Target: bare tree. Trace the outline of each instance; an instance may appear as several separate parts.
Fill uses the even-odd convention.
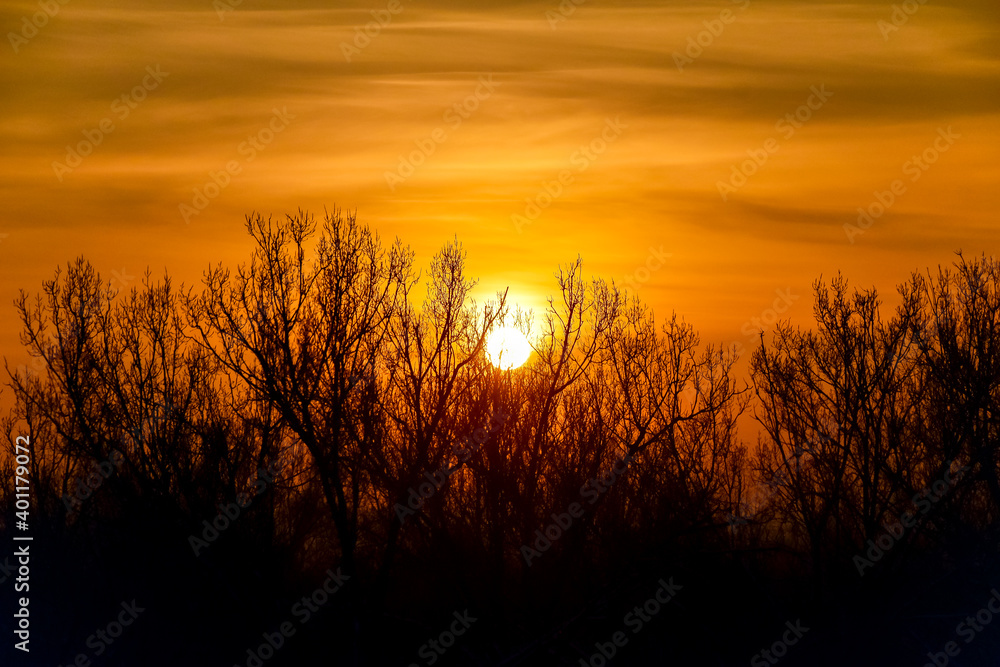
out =
[[[1000,391],[1000,260],[983,256],[970,261],[960,254],[953,270],[939,268],[937,276],[914,274],[904,290],[908,297],[920,301],[921,318],[914,322],[910,334],[919,351],[921,385],[925,403],[916,429],[925,449],[926,474],[929,479],[938,479],[954,460],[971,468],[959,492],[975,512],[967,518],[985,525],[995,525],[1000,518]]]
[[[768,447],[760,451],[759,468],[765,480],[774,480],[772,501],[784,509],[783,517],[808,549],[818,589],[833,555],[852,552],[883,531],[882,523],[904,506],[918,482],[912,477],[918,453],[906,430],[920,404],[912,390],[916,348],[908,334],[918,314],[915,299],[905,299],[894,317],[885,322],[880,318],[878,294],[873,290],[856,290],[849,295],[847,281],[838,276],[829,287],[820,280],[814,284],[816,331],[803,331],[779,322],[770,343],[756,350],[752,360],[753,379],[760,406],[756,416],[768,436]]]

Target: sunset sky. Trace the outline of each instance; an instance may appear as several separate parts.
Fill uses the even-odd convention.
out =
[[[243,260],[250,249],[242,218],[252,210],[277,215],[336,206],[354,211],[388,241],[397,236],[415,249],[419,267],[455,235],[464,243],[481,298],[509,285],[514,302],[538,309],[554,286],[553,272],[581,254],[586,274],[632,283],[662,318],[675,310],[696,326],[706,341],[753,343],[741,330],[775,303],[778,292],[795,297],[783,316],[808,324],[812,280],[842,270],[852,283],[892,291],[913,269],[951,263],[958,248],[970,255],[1000,251],[996,211],[1000,150],[1000,15],[996,0],[829,3],[774,0],[727,2],[460,2],[456,0],[368,0],[364,2],[103,2],[4,2],[0,108],[2,208],[0,212],[0,349],[14,364],[23,362],[12,301],[20,287],[36,293],[57,267],[83,253],[106,277],[139,280],[146,267],[191,284],[211,262]],[[893,199],[863,233],[851,233],[860,206],[875,213]]]

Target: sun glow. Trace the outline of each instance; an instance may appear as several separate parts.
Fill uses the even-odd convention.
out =
[[[492,330],[488,336],[485,350],[487,358],[492,365],[503,370],[509,370],[521,366],[528,358],[532,352],[532,348],[528,340],[521,331],[513,327],[503,326]]]

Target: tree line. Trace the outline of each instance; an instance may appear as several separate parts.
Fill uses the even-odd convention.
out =
[[[353,214],[335,211],[320,220],[302,211],[278,220],[255,214],[245,219],[253,250],[243,264],[208,268],[200,285],[177,287],[168,275],[119,292],[82,257],[56,273],[33,298],[24,290],[15,302],[23,344],[41,371],[7,370],[15,406],[3,423],[9,438],[30,435],[33,520],[50,542],[51,602],[72,595],[113,605],[136,584],[168,614],[136,631],[161,639],[184,618],[198,621],[184,636],[204,643],[195,664],[247,664],[242,649],[281,620],[279,610],[338,566],[349,578],[326,614],[271,662],[324,653],[358,664],[410,663],[435,622],[469,607],[482,619],[447,657],[459,664],[578,664],[602,633],[598,610],[663,576],[686,574],[688,607],[661,635],[712,637],[700,620],[715,612],[723,590],[735,603],[719,665],[744,655],[766,619],[802,610],[831,615],[877,596],[902,603],[902,590],[929,572],[995,564],[1000,490],[997,405],[1000,398],[1000,261],[984,256],[911,276],[898,287],[897,307],[886,313],[877,290],[851,287],[843,276],[815,281],[811,329],[778,322],[753,351],[748,377],[737,376],[735,349],[705,343],[677,313],[658,321],[648,306],[610,282],[585,278],[580,259],[559,269],[547,309],[537,315],[513,309],[504,292],[477,304],[459,241],[445,244],[422,276],[403,242],[385,243]],[[524,367],[502,371],[488,363],[483,350],[491,328],[506,325],[533,332],[535,352]],[[70,635],[52,648],[54,661],[68,659],[95,610],[89,601],[53,611],[50,621]],[[13,524],[14,487],[4,484],[0,501],[8,529]],[[743,415],[760,423],[756,442],[745,441],[736,426]],[[388,630],[413,646],[412,655],[379,639]],[[12,456],[2,459],[4,479],[14,478]],[[189,598],[204,593],[213,603],[198,609]]]

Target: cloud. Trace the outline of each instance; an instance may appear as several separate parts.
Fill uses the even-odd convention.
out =
[[[940,253],[943,219],[957,238],[978,240],[990,252],[996,239],[983,231],[997,174],[999,16],[993,0],[924,5],[886,40],[877,25],[893,12],[888,2],[808,3],[793,0],[672,4],[586,0],[553,29],[545,16],[558,2],[410,1],[348,62],[342,49],[386,2],[286,4],[245,0],[221,18],[210,2],[147,2],[118,7],[106,2],[71,0],[16,54],[8,47],[0,73],[0,139],[3,143],[0,231],[11,234],[1,252],[34,225],[68,232],[43,245],[19,250],[49,267],[84,251],[139,270],[155,244],[157,261],[198,266],[241,252],[241,216],[253,209],[280,214],[302,207],[347,206],[390,238],[398,234],[425,259],[455,233],[470,243],[470,261],[491,286],[509,275],[540,284],[577,253],[611,277],[626,274],[653,243],[669,242],[675,263],[652,278],[647,290],[664,312],[679,304],[710,313],[719,293],[708,266],[752,267],[752,281],[785,286],[782,260],[748,259],[747,250],[772,258],[819,248],[846,265],[864,253],[892,251],[888,239],[900,237],[915,268]],[[882,235],[868,234],[864,251],[837,240],[843,221],[893,179],[908,156],[922,149],[940,125],[960,125],[968,138],[921,182]],[[624,118],[630,128],[583,172],[525,233],[518,236],[509,218],[572,161],[573,153],[593,140],[608,117]],[[720,199],[716,184],[753,149],[777,134],[776,122],[806,102],[812,85],[825,84],[834,94],[727,203]],[[112,103],[141,83],[147,65],[171,73],[60,183],[52,166],[106,117],[113,117]],[[177,209],[231,160],[241,160],[242,171],[187,225]],[[437,128],[447,129],[447,137],[403,185],[390,191],[384,175]],[[449,127],[444,114],[475,91],[478,77],[491,72],[501,86],[457,127]],[[239,146],[263,129],[275,108],[287,108],[296,118],[250,162]],[[682,72],[673,59],[725,9],[735,17]],[[13,32],[36,3],[6,4],[0,19]],[[24,277],[11,274],[0,286],[0,298],[12,297]],[[108,244],[108,230],[127,230],[131,242]]]

